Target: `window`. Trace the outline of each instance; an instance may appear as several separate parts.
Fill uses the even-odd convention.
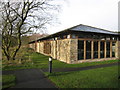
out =
[[[114,42],[112,42],[112,57],[115,57],[115,47],[116,43]]]
[[[76,37],[75,33],[74,35],[73,33],[72,38],[75,39]]]
[[[107,37],[106,40],[110,40],[110,37]]]
[[[104,58],[104,42],[102,40],[100,43],[100,58]]]
[[[110,42],[107,41],[106,44],[106,58],[109,58],[110,56]]]
[[[112,37],[112,40],[115,40],[115,37]]]
[[[70,38],[70,35],[67,35],[67,38]]]
[[[84,38],[84,35],[80,34],[79,36],[78,34],[78,38]]]
[[[86,41],[86,59],[91,59],[91,41]]]
[[[65,39],[68,37],[65,35],[62,37]]]
[[[82,40],[78,40],[78,60],[80,60],[84,59],[84,41]]]
[[[98,58],[98,41],[94,41],[94,58]]]
[[[57,37],[55,37],[55,40],[57,40]]]

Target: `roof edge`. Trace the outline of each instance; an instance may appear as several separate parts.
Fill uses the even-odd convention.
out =
[[[105,31],[114,33],[118,33],[116,32],[110,31],[108,30],[95,27],[87,25],[81,24],[77,24],[79,25],[75,25],[69,28],[67,28],[63,30],[57,32],[44,37],[42,37],[36,40],[34,40],[28,43],[30,44],[31,43],[35,43],[33,42],[38,41],[42,39],[47,38],[54,35],[65,31],[69,31],[71,29],[76,27],[81,25],[86,26],[93,28],[99,29]],[[71,30],[71,31],[72,31],[73,30]]]

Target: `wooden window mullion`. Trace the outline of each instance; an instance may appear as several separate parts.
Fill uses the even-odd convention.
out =
[[[98,41],[98,57],[100,60],[100,41]]]
[[[91,41],[91,59],[95,58],[94,57],[94,41]]]
[[[84,40],[84,61],[86,58],[86,40]]]
[[[112,58],[112,42],[110,40],[110,58]]]
[[[104,43],[104,58],[106,58],[106,40]]]

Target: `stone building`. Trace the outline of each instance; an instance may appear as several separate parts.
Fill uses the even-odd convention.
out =
[[[35,51],[40,53],[46,55],[53,57],[55,59],[68,63],[75,63],[86,62],[90,62],[106,60],[120,59],[120,37],[118,34],[118,33],[113,32],[98,28],[85,25],[80,24],[80,25],[75,26],[67,29],[45,37],[38,39],[39,40],[29,42],[29,47],[34,49]]]

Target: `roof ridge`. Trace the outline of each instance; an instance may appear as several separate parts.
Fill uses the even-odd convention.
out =
[[[110,34],[112,33],[113,35],[116,34],[117,35],[117,32],[112,32],[113,31],[105,30],[105,29],[97,28],[97,27],[89,26],[90,25],[78,24],[78,25],[76,25],[69,28],[67,28],[58,32],[48,35],[44,37],[39,38],[37,41],[41,39],[48,38],[48,37],[51,37],[54,35],[61,33],[61,32],[72,31],[72,29],[80,26],[86,26],[86,27],[90,27],[90,28],[99,29],[99,30],[106,31],[106,32],[111,32]],[[97,33],[97,32],[94,32],[94,33]],[[109,34],[109,33],[106,33],[106,34]],[[90,31],[88,31],[89,33]],[[34,41],[31,41],[34,42]],[[73,30],[73,31],[75,31]],[[95,31],[95,30],[94,30]],[[92,31],[93,32],[93,31]],[[100,33],[100,32],[99,32]],[[104,34],[104,33],[103,33]]]
[[[81,24],[79,25],[81,25],[93,28],[99,29],[105,31],[112,32],[113,33],[117,33],[115,32],[104,29],[92,26]]]

